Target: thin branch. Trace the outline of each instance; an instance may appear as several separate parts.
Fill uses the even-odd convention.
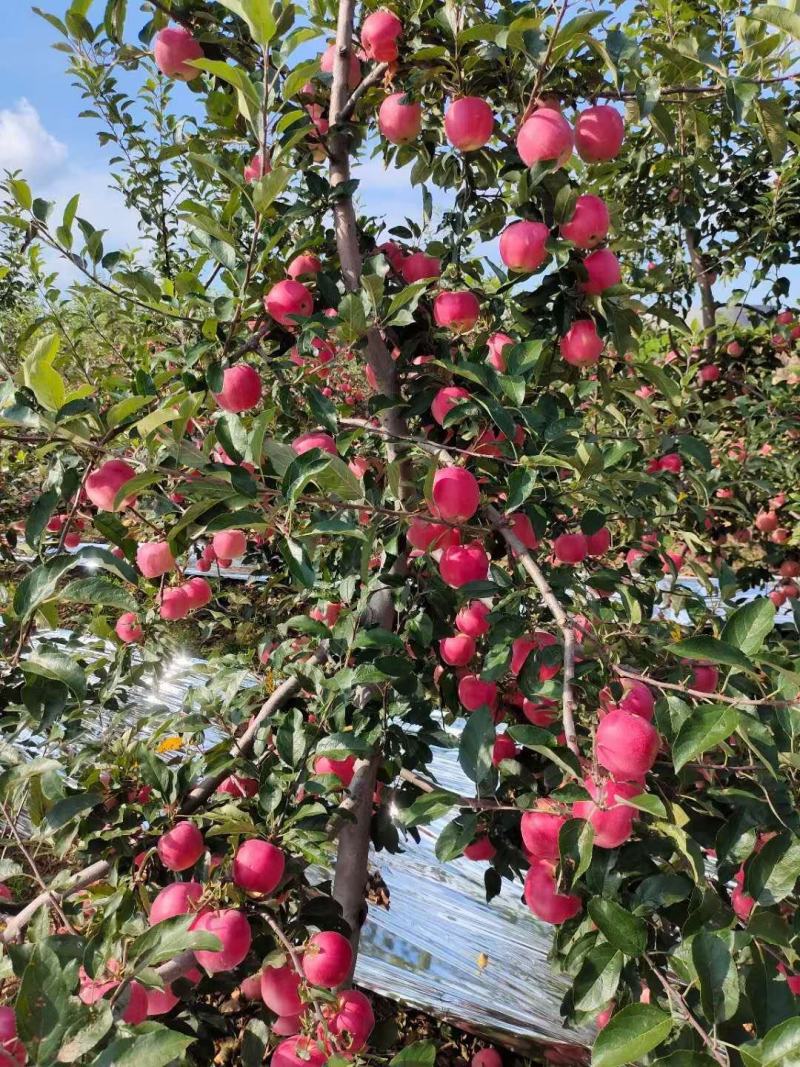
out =
[[[558,600],[540,568],[527,549],[507,524],[502,516],[493,506],[484,509],[491,525],[502,537],[515,554],[517,561],[533,580],[544,602],[562,633],[564,648],[563,667],[562,718],[567,747],[580,758],[574,720],[575,700],[574,694],[575,638],[570,618]]]
[[[570,0],[562,0],[544,57],[538,67],[527,106],[519,122],[521,127],[533,111],[545,77],[561,25],[566,13]]]
[[[35,879],[42,889],[47,892],[48,888],[34,859],[19,834],[17,829],[15,820],[11,817],[5,804],[0,800],[0,809],[18,848],[28,864]],[[71,933],[75,933],[59,903],[54,901],[53,906],[57,912],[63,924]]]
[[[800,705],[800,698],[790,701],[765,698],[757,699],[742,697],[732,697],[717,693],[711,693],[694,689],[680,684],[661,681],[617,665],[611,667],[618,676],[642,682],[659,689],[679,692],[698,698],[736,705],[784,707],[795,707]]]
[[[452,793],[453,806],[461,808],[469,808],[475,810],[502,811],[512,811],[520,814],[524,810],[514,805],[505,805],[493,798],[482,798],[478,797],[472,798]],[[422,792],[429,793],[440,790],[438,785],[407,769],[401,769],[400,778],[419,788]],[[449,792],[447,789],[442,792]]]
[[[339,112],[337,121],[342,122],[349,120],[357,104],[363,95],[374,85],[378,83],[389,68],[389,63],[383,62],[376,65],[361,81]]]

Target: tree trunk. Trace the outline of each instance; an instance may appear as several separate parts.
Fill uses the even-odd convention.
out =
[[[345,986],[351,983],[358,951],[361,927],[366,916],[365,904],[374,788],[381,757],[377,751],[369,759],[358,761],[350,790],[352,818],[345,823],[339,835],[333,893],[350,928],[353,951],[353,964]],[[328,144],[331,186],[338,186],[350,180],[350,136],[347,126],[346,107],[349,97],[349,61],[352,43],[356,0],[339,0],[335,59],[333,73]],[[358,293],[361,285],[362,261],[355,210],[350,195],[336,200],[333,208],[335,236],[345,288],[350,293]],[[390,398],[398,398],[400,393],[396,365],[378,328],[373,326],[366,332],[364,356],[374,375],[380,392]],[[373,593],[362,621],[364,625],[393,630],[395,618],[392,589],[384,586]],[[402,501],[411,482],[407,465],[400,453],[407,447],[390,437],[386,445],[387,461],[398,465],[399,496]],[[380,413],[381,423],[388,433],[400,437],[408,436],[406,421],[398,408],[388,408]],[[396,574],[405,573],[406,559],[401,554],[390,569]],[[356,697],[366,701],[373,695],[366,686]]]
[[[685,230],[685,239],[695,277],[701,295],[701,319],[705,333],[704,347],[707,357],[712,358],[716,353],[717,345],[716,322],[716,304],[714,299],[710,274],[707,270],[697,245],[697,231],[687,226]]]

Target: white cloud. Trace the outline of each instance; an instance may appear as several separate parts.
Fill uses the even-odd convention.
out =
[[[46,130],[35,107],[23,97],[13,107],[0,109],[0,170],[21,170],[27,179],[43,178],[66,160],[68,150],[66,146]]]

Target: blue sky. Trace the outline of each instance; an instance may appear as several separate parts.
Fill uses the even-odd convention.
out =
[[[125,210],[118,193],[109,187],[108,153],[97,142],[95,121],[77,118],[85,103],[65,74],[67,57],[51,47],[59,37],[54,28],[32,12],[29,0],[5,0],[3,7],[4,62],[0,70],[0,169],[19,167],[31,183],[35,193],[63,205],[76,192],[81,192],[81,211],[96,227],[110,230],[107,247],[138,244],[135,218]],[[404,172],[385,172],[378,160],[363,164],[356,176],[362,178],[362,199],[366,208],[376,214],[390,214],[389,223],[398,221],[406,214],[419,214],[420,192],[411,188]],[[136,29],[146,17],[135,0],[130,5],[129,25]],[[800,288],[800,268],[789,268],[785,272],[792,282],[791,298],[796,299]],[[40,0],[41,6],[62,16],[68,0]],[[96,0],[89,15],[96,19],[104,4]],[[732,285],[717,286],[717,298],[722,298]],[[746,276],[738,282],[746,288],[749,280]],[[189,92],[179,86],[177,92]]]

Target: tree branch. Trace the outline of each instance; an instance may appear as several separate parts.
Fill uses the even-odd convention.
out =
[[[577,756],[580,756],[574,721],[575,700],[574,695],[575,638],[571,620],[551,588],[540,568],[521,541],[517,538],[500,513],[494,507],[490,506],[484,509],[492,527],[499,532],[507,544],[514,552],[518,562],[532,579],[561,632],[564,646],[563,676],[562,718],[567,747]]]
[[[339,113],[338,121],[341,122],[347,121],[353,113],[357,104],[363,95],[374,85],[378,83],[389,68],[389,63],[383,62],[378,64],[367,74],[353,91]]]

